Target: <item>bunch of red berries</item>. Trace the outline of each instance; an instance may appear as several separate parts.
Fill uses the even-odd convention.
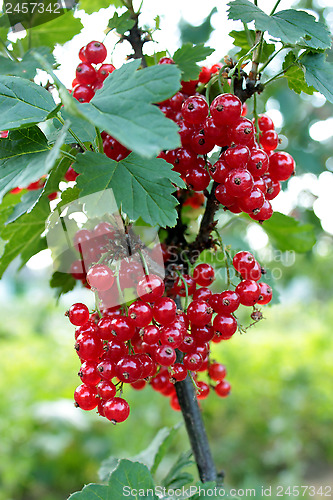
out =
[[[180,173],[190,189],[197,191],[204,191],[212,179],[218,184],[215,191],[216,199],[227,209],[235,213],[247,212],[253,220],[264,221],[271,217],[273,212],[270,201],[277,196],[281,189],[281,181],[288,180],[295,170],[295,162],[289,153],[278,151],[274,153],[279,141],[273,122],[268,116],[263,115],[258,118],[260,147],[256,140],[255,131],[255,120],[251,121],[243,116],[243,107],[241,101],[233,94],[219,94],[209,106],[205,98],[195,91],[198,81],[183,82],[182,90],[169,99],[158,105],[166,116],[178,124],[182,147],[174,150],[164,151],[159,155],[173,165],[174,170]],[[217,146],[222,148],[219,159],[212,166],[205,156]]]
[[[210,360],[210,341],[217,343],[231,338],[239,327],[234,313],[241,304],[253,307],[252,318],[256,321],[263,316],[254,304],[266,304],[271,300],[272,291],[268,285],[259,281],[262,273],[261,267],[250,252],[238,252],[232,262],[240,281],[234,290],[229,289],[219,293],[213,293],[209,288],[215,279],[214,268],[208,264],[198,264],[191,275],[180,275],[166,293],[162,278],[154,274],[146,274],[137,282],[136,293],[139,298],[130,304],[104,309],[90,314],[85,304],[74,304],[68,312],[71,323],[77,326],[75,348],[82,363],[79,373],[82,383],[76,390],[74,396],[76,405],[85,410],[98,409],[98,413],[115,423],[124,421],[129,416],[129,404],[121,397],[125,383],[139,390],[148,384],[165,396],[169,396],[172,408],[180,409],[174,384],[185,379],[190,374],[197,391],[197,399],[206,399],[212,387],[218,396],[225,397],[230,393],[230,384],[225,380],[226,370],[224,366]],[[115,278],[114,272],[105,264],[92,264],[86,275],[90,287],[99,293],[112,288]],[[184,312],[177,309],[176,296],[193,298]],[[207,372],[209,383],[197,378],[199,372]]]

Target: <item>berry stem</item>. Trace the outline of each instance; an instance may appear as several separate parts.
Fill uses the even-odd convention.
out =
[[[179,404],[180,406],[191,445],[193,453],[197,466],[200,478],[202,482],[215,481],[217,480],[217,474],[210,449],[206,432],[197,399],[195,388],[189,376],[187,376],[185,380],[180,382],[175,382],[175,387]]]
[[[146,276],[148,276],[150,274],[149,271],[147,264],[147,263],[144,256],[142,251],[140,250],[142,249],[138,249],[138,253],[140,257],[142,263]]]
[[[277,79],[282,76],[292,67],[296,65],[296,63],[292,63],[286,68],[278,73],[263,84],[265,88],[268,84],[269,84],[276,79]]]
[[[65,151],[61,150],[60,149],[61,154],[66,157],[72,159],[70,160],[76,161],[76,157]]]
[[[94,292],[95,298],[95,307],[97,312],[99,316],[99,318],[102,318],[102,314],[100,309],[99,302],[98,292],[96,291]]]
[[[73,131],[70,127],[68,130],[68,131],[83,150],[87,151],[87,147],[84,144],[79,138]],[[65,122],[58,114],[56,117],[61,124],[64,125],[65,123]]]
[[[96,140],[98,151],[99,153],[104,154],[103,144],[103,140],[101,136],[101,134],[98,128],[96,127],[95,126],[96,136]]]
[[[282,0],[277,0],[270,14],[271,17],[275,12],[281,1]]]
[[[176,271],[177,273],[182,282],[183,282],[185,290],[185,295],[186,293],[185,300],[185,306],[184,308],[186,312],[188,305],[188,285],[182,274],[177,270]]]

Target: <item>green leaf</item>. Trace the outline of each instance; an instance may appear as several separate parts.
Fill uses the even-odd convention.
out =
[[[333,64],[326,62],[326,55],[322,53],[309,53],[302,57],[301,62],[305,68],[305,79],[308,85],[312,86],[323,95],[331,102],[333,102]]]
[[[7,242],[0,263],[0,278],[8,266],[17,256],[21,255],[21,265],[23,265],[34,255],[46,248],[45,238],[40,238],[45,229],[45,223],[50,211],[48,198],[46,197],[36,205],[34,209],[28,214],[23,215],[14,222],[4,227],[0,234],[1,238]]]
[[[123,4],[121,0],[94,0],[93,2],[90,0],[80,0],[79,3],[79,8],[85,10],[86,14],[91,14],[98,11],[102,8],[107,8],[111,5],[112,5],[117,8],[122,7],[123,7]]]
[[[50,281],[50,287],[54,289],[56,289],[57,295],[58,299],[61,295],[66,293],[70,291],[75,287],[76,281],[69,273],[64,273],[56,271],[57,272],[54,272]]]
[[[155,473],[160,463],[168,449],[173,438],[179,428],[182,424],[180,423],[171,428],[165,427],[159,430],[159,431],[153,440],[147,448],[139,454],[132,458],[131,460],[144,463],[150,470],[153,475]]]
[[[297,44],[303,47],[308,47],[318,49],[328,49],[331,45],[330,33],[326,25],[320,22],[316,21],[315,17],[304,11],[291,9],[278,12],[271,16],[268,15],[248,0],[233,0],[228,3],[229,8],[228,15],[229,19],[236,20],[240,20],[245,23],[255,21],[256,29],[262,31],[268,31],[269,34],[287,44]]]
[[[111,30],[115,29],[117,33],[121,34],[122,35],[127,31],[128,31],[134,26],[135,22],[135,20],[131,18],[131,14],[128,10],[123,13],[123,14],[119,16],[117,12],[115,12],[113,17],[109,20],[108,27]]]
[[[0,76],[0,130],[9,130],[21,127],[26,127],[44,121],[48,115],[55,107],[55,103],[51,95],[47,90],[40,86],[23,78],[12,76]]]
[[[191,459],[192,455],[192,451],[190,450],[186,452],[183,452],[178,458],[160,484],[167,489],[174,489],[181,488],[187,484],[193,483],[193,476],[188,473],[183,471],[183,469],[192,466],[194,463],[193,459]]]
[[[86,119],[95,126],[106,131],[127,147],[145,157],[151,157],[157,155],[161,150],[170,149],[180,146],[180,142],[177,125],[165,117],[158,107],[151,104],[160,102],[174,95],[180,87],[180,72],[176,65],[157,65],[137,71],[141,61],[136,60],[122,66],[119,70],[114,71],[105,81],[103,88],[98,91],[90,103],[78,104],[78,111],[85,115]]]
[[[32,182],[36,181],[43,175],[47,173],[49,165],[45,164],[50,150],[46,138],[37,126],[26,129],[16,130],[10,133],[7,139],[0,139],[0,201],[5,193],[11,189],[17,187],[26,187]]]
[[[26,187],[32,182],[36,181],[42,176],[48,173],[55,163],[65,139],[68,128],[68,123],[66,123],[52,149],[48,146],[46,138],[39,128],[35,126],[28,129],[17,130],[10,133],[7,139],[0,139],[0,200],[7,191],[15,187]]]
[[[278,212],[274,212],[273,216],[269,220],[265,221],[262,227],[265,230],[273,244],[282,251],[292,250],[298,253],[310,251],[316,242],[313,224],[303,224],[290,217]]]
[[[194,44],[203,43],[207,42],[213,30],[211,23],[211,17],[217,12],[217,8],[213,7],[211,11],[201,24],[197,26],[190,24],[182,18],[180,21],[179,26],[181,37],[181,42],[183,43],[190,42]]]
[[[20,62],[13,61],[9,58],[0,56],[0,74],[17,76],[28,79],[32,79],[35,77],[37,69],[40,67],[33,56],[32,56],[30,51],[28,51]],[[36,50],[46,57],[50,64],[55,64],[55,58],[51,53],[49,48],[45,47],[41,47]]]
[[[49,47],[53,50],[56,44],[63,44],[70,40],[82,30],[83,26],[80,19],[74,17],[74,13],[70,11],[46,23],[31,28],[29,36],[25,37],[21,42],[26,51],[32,46],[36,51],[41,46]]]
[[[180,48],[174,53],[173,58],[175,64],[179,67],[182,72],[182,80],[186,81],[190,80],[194,80],[198,78],[201,69],[196,63],[204,60],[216,50],[210,47],[205,47],[203,43],[195,45],[189,42],[187,42]]]
[[[77,179],[77,185],[81,192],[81,197],[96,193],[96,204],[103,204],[103,198],[109,199],[109,195],[104,191],[112,189],[117,205],[123,209],[130,219],[135,220],[140,217],[151,225],[172,226],[176,223],[177,215],[175,208],[177,201],[172,195],[175,190],[171,182],[180,187],[184,187],[184,183],[176,172],[172,171],[170,165],[162,159],[145,159],[133,153],[120,162],[113,161],[104,155],[97,153],[88,152],[78,155],[75,170],[81,174]]]
[[[162,57],[166,56],[166,51],[157,51],[159,52],[155,52],[154,55],[145,55],[145,59],[148,67],[151,66],[158,64],[158,62]]]
[[[68,500],[122,500],[126,496],[130,496],[131,499],[140,500],[143,498],[151,500],[159,500],[154,493],[155,487],[151,473],[145,465],[125,459],[119,461],[117,468],[111,474],[108,485],[104,485],[92,484],[85,486],[82,490],[71,495]],[[133,494],[130,494],[132,490]]]
[[[120,459],[113,456],[110,456],[102,462],[101,466],[98,472],[99,477],[101,481],[108,481],[111,474],[117,467],[120,460]]]
[[[233,30],[229,34],[234,40],[233,45],[242,49],[236,53],[236,57],[240,58],[247,54],[250,49],[255,43],[255,30],[248,30],[249,35],[252,41],[251,46],[246,33],[244,30],[240,31]],[[268,43],[264,40],[262,45],[262,49],[260,55],[260,61],[258,62],[263,62],[268,60],[275,50],[275,44]]]
[[[42,188],[38,190],[29,191],[21,196],[21,200],[15,207],[13,211],[10,215],[6,222],[6,224],[13,222],[26,212],[30,212],[33,207],[36,203],[42,192]]]
[[[316,88],[308,86],[305,80],[305,76],[304,71],[302,65],[297,63],[297,59],[294,53],[291,51],[286,54],[282,67],[284,71],[292,64],[298,64],[291,67],[286,71],[284,75],[288,80],[288,85],[290,89],[295,91],[299,95],[302,91],[307,94],[312,95]]]

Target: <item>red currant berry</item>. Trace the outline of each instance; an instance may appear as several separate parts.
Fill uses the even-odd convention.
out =
[[[263,148],[267,151],[271,151],[276,149],[279,143],[279,140],[278,135],[275,130],[266,130],[260,137],[260,143]]]
[[[107,55],[107,50],[103,43],[101,43],[97,41],[93,41],[89,43],[88,43],[85,49],[85,57],[88,62],[94,64],[98,64],[104,62],[105,59]]]
[[[108,343],[106,347],[105,359],[111,362],[111,363],[115,363],[117,362],[126,355],[128,354],[128,348],[125,343],[117,340],[113,340],[109,342]]]
[[[162,344],[163,345],[167,346],[168,345],[174,348],[175,348],[179,347],[182,342],[184,338],[184,333],[182,329],[179,329],[173,326],[167,326],[163,328],[162,328],[160,332],[160,340]]]
[[[215,196],[216,198],[223,206],[228,207],[232,206],[235,202],[235,197],[229,194],[224,184],[219,184],[216,189],[215,192]]]
[[[260,282],[258,283],[260,291],[260,295],[258,300],[257,303],[262,305],[267,304],[271,301],[272,297],[272,288],[267,284],[263,282]]]
[[[199,381],[196,383],[198,388],[197,397],[199,400],[206,399],[208,396],[210,391],[210,387],[209,386],[206,382],[202,381]]]
[[[81,48],[79,52],[79,59],[83,62],[87,62],[87,60],[85,54],[85,49],[86,47],[85,46]]]
[[[185,122],[189,124],[199,125],[205,120],[208,114],[209,107],[204,97],[197,95],[199,96],[192,96],[185,100],[182,105],[181,111]]]
[[[186,174],[187,170],[193,168],[197,166],[197,154],[187,147],[186,147],[176,149],[176,156],[173,164],[176,171],[182,174]]]
[[[224,183],[227,176],[230,172],[230,168],[226,165],[225,161],[221,158],[210,167],[210,172],[213,179],[215,181],[219,183]]]
[[[251,147],[254,142],[254,127],[252,122],[246,118],[239,118],[239,120],[233,124],[233,126],[229,128],[228,132],[228,136],[230,143],[234,142],[233,143],[241,145],[245,145]]]
[[[69,319],[72,324],[76,326],[81,326],[85,324],[89,319],[89,311],[86,305],[81,303],[76,303],[71,306],[68,312]]]
[[[212,293],[210,289],[204,287],[202,288],[197,289],[193,295],[193,300],[198,300],[209,301],[207,300],[211,297]]]
[[[187,184],[189,188],[195,191],[201,191],[205,190],[208,186],[210,181],[210,177],[206,169],[199,166],[197,166],[187,171],[185,178]]]
[[[231,388],[230,384],[227,381],[223,380],[219,382],[216,384],[215,389],[216,394],[220,397],[226,397],[229,395]]]
[[[176,303],[171,299],[166,297],[162,297],[154,303],[153,312],[154,319],[160,324],[164,326],[169,324],[173,322],[176,318],[176,312],[177,308]]]
[[[247,196],[239,198],[238,203],[241,210],[246,213],[258,213],[263,205],[265,200],[265,196],[261,190],[257,188],[253,188],[251,192]]]
[[[116,387],[112,382],[104,380],[103,380],[98,383],[96,388],[98,394],[103,400],[107,400],[113,398],[116,394]]]
[[[187,376],[188,372],[184,365],[180,363],[174,363],[170,368],[170,372],[169,370],[170,376],[170,382],[173,383],[185,380]]]
[[[231,290],[227,290],[215,295],[217,295],[217,299],[214,304],[211,304],[215,312],[223,315],[227,315],[232,313],[237,310],[240,304],[240,300],[238,294]]]
[[[270,182],[266,184],[267,186],[267,190],[265,196],[265,197],[267,200],[271,200],[273,199],[280,193],[281,189],[281,185],[279,181],[275,180],[269,178],[269,176],[264,176],[264,180],[266,183],[266,179],[270,179]]]
[[[87,281],[91,287],[96,289],[99,291],[105,291],[111,288],[114,282],[114,275],[112,271],[108,266],[100,264],[95,264],[97,265],[92,266],[87,273]]]
[[[191,329],[192,333],[194,339],[197,344],[201,344],[207,342],[208,342],[213,339],[214,335],[214,331],[211,325],[199,326],[192,325]]]
[[[209,364],[208,369],[208,374],[211,379],[215,381],[219,381],[224,379],[227,373],[226,368],[225,366],[220,363],[214,362]]]
[[[83,383],[89,386],[96,386],[101,379],[101,375],[97,369],[97,365],[95,362],[89,361],[85,361],[81,366],[78,375]]]
[[[128,417],[130,412],[130,408],[128,402],[122,398],[114,397],[106,402],[103,407],[105,417],[109,420],[114,424],[119,423],[125,421]]]
[[[267,131],[268,130],[274,130],[274,124],[271,118],[266,115],[261,115],[260,117],[259,115],[258,122],[259,130],[263,132]]]
[[[115,368],[116,372],[116,376],[123,382],[130,383],[140,379],[142,374],[142,366],[139,359],[138,360],[137,355],[128,355],[118,361]]]
[[[205,136],[205,133],[203,129],[202,130],[196,131],[192,136],[190,140],[190,146],[195,152],[196,153],[200,155],[204,155],[208,153],[214,148],[215,144],[215,142],[211,139]]]
[[[255,179],[265,174],[268,168],[269,164],[269,159],[267,153],[261,149],[256,148],[251,150],[250,158],[247,165],[247,168]]]
[[[141,300],[137,300],[130,305],[128,309],[128,315],[131,319],[136,327],[142,328],[143,327],[148,326],[151,321],[153,317],[153,311],[151,307],[147,304]]]
[[[244,267],[240,273],[242,278],[245,279],[257,281],[260,279],[262,274],[261,267],[257,261],[255,261],[255,266],[250,269],[248,269]]]
[[[254,257],[250,252],[246,251],[241,251],[237,253],[236,253],[233,259],[233,265],[237,272],[242,273],[244,269],[245,270],[249,270],[253,268],[255,264],[256,261]]]
[[[131,339],[135,333],[135,326],[132,320],[128,317],[123,316],[119,316],[112,319],[113,324],[112,333],[118,342],[124,342]]]
[[[210,286],[213,282],[215,279],[215,273],[213,268],[210,264],[203,263],[196,266],[193,271],[193,278],[199,286]]]
[[[199,326],[203,326],[209,323],[211,319],[213,310],[211,308],[205,301],[199,300],[195,300],[190,303],[188,307],[187,312],[188,317],[192,324]]]
[[[278,181],[285,181],[289,179],[293,175],[295,171],[295,162],[292,156],[286,152],[278,151],[270,156],[269,161],[269,171],[272,178]]]
[[[193,371],[197,371],[201,366],[203,362],[203,360],[202,356],[198,353],[193,352],[195,353],[190,353],[185,355],[183,359],[183,363],[185,368],[188,370]]]
[[[248,193],[252,190],[254,181],[252,176],[249,171],[245,169],[241,169],[237,168],[230,171],[225,181],[225,187],[229,195],[235,197],[242,197]]]
[[[180,345],[178,349],[182,352],[187,353],[191,353],[195,351],[197,345],[194,336],[189,334],[186,334],[184,337],[183,341]]]
[[[76,179],[79,174],[71,167],[69,167],[67,171],[64,176],[64,177],[67,182],[71,182],[76,180]]]
[[[137,293],[140,298],[145,302],[154,302],[162,296],[165,290],[163,280],[159,276],[151,274],[144,277],[139,283],[137,287]]]
[[[144,342],[150,345],[157,344],[160,339],[160,330],[154,325],[147,325],[142,331],[142,338]],[[140,333],[141,335],[141,330]]]
[[[89,102],[91,101],[95,94],[94,90],[90,87],[83,85],[79,85],[77,86],[76,86],[72,94],[75,99],[82,103]]]
[[[269,219],[272,215],[273,213],[273,209],[269,201],[265,200],[263,205],[259,211],[260,212],[249,214],[252,219],[257,221],[262,222]]]
[[[232,169],[237,168],[246,168],[250,158],[250,151],[248,147],[243,145],[237,145],[235,144],[227,149],[223,154],[223,158],[228,166],[228,167]]]
[[[97,367],[98,372],[99,370],[100,375],[103,380],[111,381],[111,380],[115,375],[115,367],[114,363],[106,359],[105,359],[99,363]]]
[[[92,65],[88,63],[82,62],[77,66],[76,71],[76,78],[79,83],[79,84],[86,85],[90,85],[94,84],[97,78],[97,75],[95,70]]]
[[[216,97],[212,102],[210,106],[210,112],[212,117],[214,121],[217,125],[228,125],[233,123],[239,119],[241,115],[242,108],[242,104],[240,100],[235,96],[231,94],[221,94]]]
[[[211,76],[211,72],[209,68],[204,66],[203,66],[199,74],[199,82],[206,84],[210,80]]]
[[[103,344],[101,339],[89,336],[83,335],[85,334],[81,334],[76,338],[75,349],[80,359],[86,361],[95,361],[99,359],[104,353],[103,348]]]
[[[99,81],[104,81],[116,68],[111,64],[104,64],[98,69],[97,73],[97,77]]]
[[[160,345],[156,350],[155,354],[155,358],[156,362],[163,366],[169,366],[173,364],[175,362],[176,358],[176,353],[174,349],[168,345]]]
[[[218,314],[214,319],[213,323],[213,327],[215,331],[215,335],[219,338],[225,340],[229,339],[233,336],[237,329],[237,322],[234,317],[230,315]]]
[[[84,410],[90,410],[95,409],[98,404],[98,399],[96,398],[97,394],[95,388],[84,384],[79,385],[74,392],[74,399],[77,407],[79,407]]]
[[[187,286],[188,296],[193,295],[196,289],[196,283],[192,277],[188,275],[184,274],[182,278],[178,277],[172,289],[172,293],[173,293],[182,297],[186,297],[186,293],[185,286],[183,280],[186,282]]]
[[[236,289],[236,293],[239,295],[241,304],[248,306],[252,306],[256,304],[259,298],[260,294],[260,290],[258,285],[256,281],[252,280],[243,280],[237,285]]]
[[[158,62],[158,64],[175,64],[172,58],[164,56],[163,58],[162,56]]]
[[[177,394],[173,394],[170,399],[170,405],[172,409],[176,411],[180,411],[181,410],[178,399]]]
[[[203,126],[204,133],[205,137],[209,142],[214,144],[220,147],[224,147],[228,145],[227,130],[226,126],[216,125],[212,117],[208,117],[205,122]]]
[[[141,379],[142,380],[138,380],[130,384],[133,389],[137,390],[141,390],[145,388],[146,384],[147,384],[145,380]]]

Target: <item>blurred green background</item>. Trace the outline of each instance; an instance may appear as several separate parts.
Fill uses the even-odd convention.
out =
[[[236,218],[223,233],[224,241],[236,250],[242,248],[252,249],[271,274],[279,278],[272,281],[277,304],[265,309],[265,320],[245,333],[213,347],[214,357],[226,365],[233,392],[227,399],[219,399],[213,394],[201,405],[218,470],[225,470],[227,485],[239,488],[273,484],[333,486],[333,295],[332,192],[322,190],[323,185],[332,186],[333,146],[332,136],[320,141],[309,134],[313,124],[327,120],[332,114],[332,106],[317,96],[298,96],[288,90],[286,80],[274,84],[259,100],[259,111],[276,109],[284,141],[282,146],[295,156],[302,183],[292,178],[286,194],[279,197],[278,209],[295,216],[302,222],[313,224],[317,242],[311,251],[295,255],[281,253],[269,242],[259,226]],[[87,298],[87,292],[76,289],[57,303],[48,285],[51,268],[35,269],[33,265],[16,275],[17,264],[11,266],[0,285],[0,500],[61,500],[87,483],[98,480],[98,467],[110,455],[125,457],[135,455],[149,444],[159,428],[180,422],[182,415],[171,410],[168,401],[148,387],[143,391],[127,390],[126,395],[131,405],[131,415],[128,421],[115,427],[93,413],[85,413],[73,407],[73,392],[78,382],[79,361],[73,348],[73,330],[63,313],[72,302]],[[190,449],[186,434],[182,427],[161,467],[161,475],[180,452]],[[294,5],[315,10],[333,24],[333,8],[326,2],[304,0]],[[181,33],[186,40],[199,34],[183,21]],[[200,41],[207,39],[211,32],[206,21],[202,26]],[[221,213],[221,225],[231,220]]]

